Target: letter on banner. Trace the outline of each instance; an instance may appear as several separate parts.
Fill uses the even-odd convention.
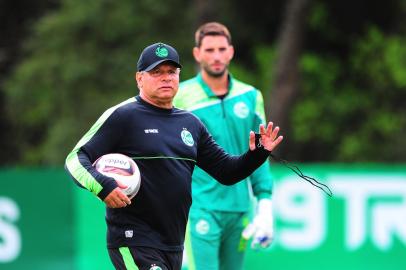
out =
[[[0,263],[4,263],[12,261],[20,254],[21,248],[21,238],[20,234],[18,230],[12,223],[18,220],[20,216],[20,212],[19,209],[14,201],[10,199],[4,197],[0,197],[0,239],[3,241],[0,241]]]

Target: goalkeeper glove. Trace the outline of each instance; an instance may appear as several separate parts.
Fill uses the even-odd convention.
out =
[[[261,199],[258,203],[256,216],[254,217],[253,222],[248,225],[244,230],[242,234],[243,238],[249,240],[252,236],[253,238],[251,245],[252,249],[257,249],[259,246],[263,248],[269,247],[273,240],[273,222],[272,203],[271,199]]]

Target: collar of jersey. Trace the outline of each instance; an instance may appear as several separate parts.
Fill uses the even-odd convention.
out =
[[[217,96],[206,83],[203,79],[200,71],[197,76],[197,80],[202,87],[205,92],[206,93],[208,97],[217,97]],[[229,72],[228,75],[228,79],[229,83],[228,88],[228,92],[226,96],[229,95],[232,89],[233,85],[233,80],[234,80],[231,74]]]
[[[155,106],[155,105],[149,103],[144,100],[138,95],[135,97],[137,101],[138,102],[144,106],[157,112],[166,113],[168,114],[173,112],[173,106],[171,109],[167,109]]]

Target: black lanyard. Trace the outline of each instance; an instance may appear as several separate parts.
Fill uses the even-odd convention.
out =
[[[314,186],[320,189],[324,192],[329,196],[332,197],[333,193],[332,192],[328,186],[322,183],[321,183],[314,178],[303,174],[299,167],[293,164],[292,164],[288,161],[278,157],[271,153],[270,152],[269,156],[276,161],[281,163],[290,169],[300,177]],[[255,136],[255,141],[256,147],[260,148],[264,148],[260,140],[261,136],[261,135],[256,133]]]

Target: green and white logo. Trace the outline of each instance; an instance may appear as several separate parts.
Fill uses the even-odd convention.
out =
[[[167,48],[161,45],[157,47],[155,51],[155,54],[159,57],[163,58],[168,56],[169,53]]]
[[[249,109],[247,105],[243,102],[239,102],[235,104],[233,109],[236,116],[240,118],[246,118],[249,114]]]
[[[208,233],[210,229],[210,226],[207,220],[201,219],[196,223],[195,228],[196,232],[202,235],[204,235]]]
[[[184,129],[181,133],[181,137],[183,142],[188,146],[193,146],[194,144],[194,140],[192,135],[188,130]]]
[[[162,268],[158,266],[154,265],[152,265],[150,269],[151,270],[162,270]]]

